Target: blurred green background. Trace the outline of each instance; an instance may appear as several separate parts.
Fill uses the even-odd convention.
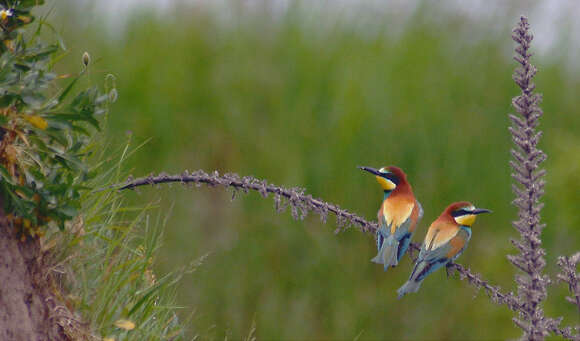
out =
[[[495,212],[478,220],[470,246],[459,261],[506,290],[514,290],[514,269],[504,256],[515,251],[508,239],[518,237],[510,223],[515,217],[508,160],[511,143],[508,127],[511,98],[519,92],[511,78],[513,67],[511,29],[525,9],[517,3],[487,17],[422,2],[403,13],[394,8],[375,11],[354,6],[331,10],[305,3],[286,7],[248,6],[233,0],[220,9],[211,6],[178,4],[161,8],[137,7],[120,15],[100,7],[77,5],[72,0],[49,3],[45,8],[56,7],[52,21],[70,48],[60,68],[68,73],[80,69],[80,57],[85,50],[92,55],[91,81],[100,83],[108,72],[116,75],[119,98],[110,113],[107,144],[121,147],[129,138],[133,147],[150,139],[128,162],[132,175],[139,176],[155,172],[181,173],[184,169],[229,172],[265,178],[278,185],[306,187],[307,192],[374,220],[383,193],[372,177],[356,169],[356,165],[381,166],[393,164],[404,168],[426,213],[414,241],[421,241],[429,223],[452,201],[469,200]],[[170,217],[157,270],[161,274],[209,254],[203,266],[182,281],[176,294],[189,335],[204,339],[245,338],[254,322],[258,339],[464,339],[517,338],[521,332],[511,323],[512,314],[506,307],[492,304],[486,295],[456,278],[447,279],[443,270],[426,279],[419,293],[397,301],[395,291],[407,278],[412,267],[408,258],[388,273],[369,261],[376,253],[374,238],[353,229],[334,235],[334,218],[325,225],[314,215],[302,222],[292,220],[290,213],[276,214],[271,200],[254,193],[231,200],[231,194],[221,189],[189,188],[173,185],[127,194],[127,199],[137,206],[154,200]],[[578,250],[580,218],[580,90],[579,65],[571,61],[566,47],[567,27],[563,21],[557,29],[563,39],[536,43],[553,46],[532,60],[540,68],[535,83],[544,95],[541,146],[548,155],[544,221],[548,224],[544,237],[549,272],[554,274],[556,256]],[[565,316],[564,323],[579,323],[578,312],[563,299],[568,290],[560,284],[551,287],[545,309],[548,314]],[[529,22],[540,21],[542,10]]]

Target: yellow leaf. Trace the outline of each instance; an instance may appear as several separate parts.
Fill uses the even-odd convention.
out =
[[[24,199],[29,199],[23,192],[19,190],[15,190],[14,193],[18,195],[20,197]]]
[[[32,20],[32,18],[28,16],[18,16],[17,18],[22,22],[24,23],[22,24],[27,24],[31,22]]]
[[[119,320],[118,320],[113,324],[117,327],[126,330],[133,330],[135,327],[135,323],[129,320],[121,319]]]
[[[25,134],[22,132],[18,130],[14,130],[14,131],[18,136],[19,137],[20,137],[27,146],[31,146],[30,145],[27,139]]]
[[[18,158],[19,152],[17,148],[12,145],[8,145],[5,149],[5,154],[7,159],[10,164],[14,163]]]
[[[115,341],[115,339],[111,337],[106,337],[108,338],[104,338],[103,341]]]
[[[43,118],[39,116],[33,115],[25,115],[24,117],[28,122],[34,126],[39,129],[45,130],[46,129],[48,125],[47,121]]]

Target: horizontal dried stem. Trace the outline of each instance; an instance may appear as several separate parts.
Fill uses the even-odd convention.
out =
[[[285,208],[281,206],[281,198],[285,198],[293,208],[293,217],[296,219],[305,217],[308,211],[313,211],[321,216],[322,222],[326,222],[328,212],[332,213],[337,217],[339,228],[344,228],[348,225],[354,226],[364,232],[373,233],[379,228],[376,223],[367,221],[363,218],[346,210],[342,209],[337,205],[325,202],[324,200],[314,198],[310,195],[305,195],[303,189],[297,188],[286,188],[270,184],[265,180],[261,180],[248,176],[242,178],[238,175],[229,173],[222,176],[216,171],[211,174],[208,174],[201,170],[193,173],[184,172],[183,174],[177,175],[159,174],[157,177],[152,175],[134,180],[130,179],[123,185],[119,186],[118,190],[131,189],[140,186],[167,183],[187,183],[206,184],[210,186],[217,186],[230,187],[236,190],[242,190],[245,192],[251,190],[259,192],[263,197],[267,197],[269,193],[275,195],[276,208],[281,211]]]

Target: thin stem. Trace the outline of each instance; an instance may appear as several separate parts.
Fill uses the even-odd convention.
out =
[[[304,218],[308,211],[313,211],[321,216],[322,222],[326,222],[328,212],[333,213],[337,217],[339,228],[336,232],[348,225],[355,226],[364,232],[374,233],[378,228],[376,223],[367,221],[363,218],[346,210],[342,209],[337,205],[325,202],[320,199],[313,198],[311,195],[305,195],[303,189],[297,188],[288,189],[270,184],[265,180],[259,180],[253,177],[246,176],[242,178],[236,174],[227,174],[220,176],[217,171],[210,175],[202,171],[198,171],[190,174],[187,171],[180,175],[173,175],[161,174],[157,176],[149,176],[133,180],[129,179],[125,184],[118,187],[119,190],[130,189],[140,186],[147,185],[152,185],[164,183],[189,183],[206,184],[210,186],[219,186],[230,187],[236,190],[242,190],[245,192],[252,190],[259,192],[263,197],[267,197],[270,193],[275,195],[275,201],[277,210],[282,210],[286,207],[282,205],[281,198],[285,198],[292,207],[292,214],[295,219]]]

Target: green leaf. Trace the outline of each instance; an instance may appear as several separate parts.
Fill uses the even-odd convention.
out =
[[[5,94],[1,96],[0,97],[0,107],[7,107],[11,105],[16,97],[17,96],[15,96],[11,94]]]
[[[58,102],[60,103],[65,99],[68,94],[72,89],[75,84],[79,79],[78,75],[77,77],[74,78],[58,97]]]
[[[19,3],[18,8],[20,9],[25,8],[29,8],[42,5],[46,2],[43,0],[20,0]]]
[[[97,120],[91,116],[87,116],[85,120],[86,121],[94,127],[97,131],[101,131],[100,126],[98,120]]]
[[[5,181],[11,185],[14,185],[13,179],[9,172],[8,172],[4,166],[0,165],[0,175],[4,181]]]
[[[87,136],[91,136],[90,132],[84,128],[80,126],[76,125],[72,125],[73,132],[74,131],[75,131],[83,135]],[[83,144],[84,146],[84,143]]]
[[[68,141],[66,137],[62,132],[62,131],[52,128],[53,129],[48,129],[43,133],[45,134],[53,139],[61,145],[61,146],[66,148],[67,144],[68,146]],[[43,132],[37,132],[40,134]],[[49,149],[51,149],[50,146]]]
[[[34,187],[41,190],[44,185],[43,181],[41,180],[43,177],[42,173],[38,172],[38,171],[32,168],[29,168],[24,170],[24,172],[27,183],[31,184]]]
[[[33,53],[28,56],[37,59],[43,58],[53,54],[58,51],[58,46],[56,45],[50,45],[48,46],[36,49],[32,51]]]
[[[67,120],[63,120],[51,119],[52,120],[48,120],[49,128],[57,129],[58,130],[62,130],[73,129],[73,125]]]
[[[65,153],[57,155],[62,159],[66,160],[67,164],[67,168],[68,168],[85,173],[88,171],[87,167],[84,162],[83,162],[74,155],[66,153]]]
[[[68,218],[73,218],[78,215],[78,210],[77,208],[70,205],[66,205],[62,207],[60,207],[58,208],[58,212]]]
[[[129,317],[138,310],[140,306],[147,302],[148,298],[161,288],[165,281],[162,281],[166,278],[164,277],[163,279],[159,281],[154,285],[147,290],[146,289],[145,293],[141,299],[135,303],[135,304],[130,310],[127,315]]]
[[[35,193],[33,189],[32,189],[27,186],[15,186],[15,191],[18,191],[26,197],[28,198],[26,200],[30,201]]]
[[[17,69],[24,72],[29,71],[31,69],[30,66],[27,65],[22,63],[15,63],[14,66]]]
[[[22,101],[26,104],[30,106],[35,108],[39,108],[44,102],[45,98],[41,93],[29,91],[25,91],[21,96]]]
[[[92,116],[74,113],[58,113],[54,114],[51,114],[45,117],[49,118],[47,119],[57,120],[62,122],[71,121],[83,121],[87,122],[92,125],[99,130],[100,130],[99,123],[97,120],[92,117]]]

